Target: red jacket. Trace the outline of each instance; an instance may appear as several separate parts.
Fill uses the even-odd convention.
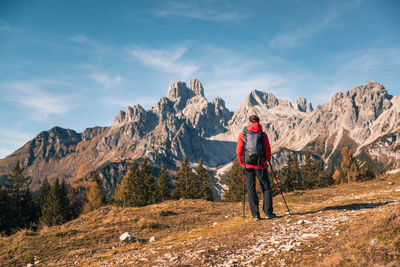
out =
[[[236,150],[237,158],[241,166],[244,168],[259,169],[268,168],[268,163],[266,162],[271,160],[271,148],[269,142],[268,136],[264,133],[262,134],[264,135],[263,142],[266,157],[267,161],[264,161],[262,165],[261,166],[246,164],[242,162],[242,158],[244,151],[244,132],[242,132],[239,136]],[[253,123],[245,128],[249,131],[256,132],[254,133],[262,132],[262,128],[260,124],[256,122],[257,123]]]

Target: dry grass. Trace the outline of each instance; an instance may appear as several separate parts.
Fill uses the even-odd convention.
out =
[[[39,259],[42,266],[55,265],[59,266],[84,265],[98,265],[115,262],[116,257],[124,257],[126,262],[134,261],[141,255],[147,255],[149,262],[142,265],[152,265],[157,256],[166,253],[175,253],[199,250],[198,244],[203,244],[210,262],[195,259],[184,264],[207,265],[224,262],[221,251],[228,253],[250,246],[256,242],[259,233],[274,232],[272,222],[260,223],[241,218],[241,203],[215,203],[199,200],[166,201],[166,202],[139,208],[124,208],[113,206],[106,206],[60,226],[50,227],[43,227],[40,231],[22,230],[9,237],[0,237],[0,266],[21,266]],[[285,216],[286,209],[279,195],[274,198],[275,212],[282,217],[274,221],[278,224],[285,224],[288,217],[293,221],[301,219],[310,219],[317,214],[338,214],[344,211],[362,209],[370,211],[379,208],[380,213],[369,212],[358,216],[356,220],[338,225],[342,234],[337,237],[328,232],[324,235],[304,246],[296,253],[280,253],[275,262],[269,265],[278,265],[280,260],[291,266],[313,266],[317,265],[330,266],[348,266],[395,265],[399,261],[400,245],[400,209],[392,210],[395,205],[386,204],[386,201],[400,199],[400,192],[393,192],[400,184],[400,174],[364,183],[355,183],[308,191],[297,191],[285,195],[293,214],[292,218]],[[125,232],[129,232],[137,237],[140,242],[122,244],[118,237]],[[379,240],[375,246],[369,245],[372,239]],[[155,236],[156,242],[148,243],[150,236]],[[320,252],[318,256],[315,252],[317,247]],[[212,251],[213,246],[220,248]],[[256,264],[262,264],[260,259]]]

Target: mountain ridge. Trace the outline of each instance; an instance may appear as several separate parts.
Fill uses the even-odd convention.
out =
[[[48,131],[44,131],[15,152],[0,161],[0,175],[6,175],[18,159],[26,170],[26,174],[31,177],[34,185],[38,186],[45,176],[50,180],[56,177],[75,178],[80,167],[85,164],[90,173],[108,164],[116,164],[114,167],[122,172],[126,171],[126,164],[135,159],[146,158],[155,164],[165,163],[172,167],[186,155],[191,162],[198,162],[201,157],[207,167],[214,168],[229,163],[235,158],[236,138],[248,122],[249,115],[259,114],[264,130],[268,135],[276,158],[283,163],[288,152],[282,153],[282,149],[288,149],[295,153],[309,150],[317,157],[321,158],[331,170],[335,168],[341,147],[348,145],[367,162],[384,170],[396,164],[397,143],[400,137],[400,97],[389,95],[383,85],[375,82],[368,82],[351,90],[336,93],[330,101],[313,109],[312,104],[302,97],[293,102],[276,98],[273,94],[255,90],[251,91],[234,112],[227,109],[223,98],[216,98],[210,101],[205,98],[203,85],[194,77],[187,86],[185,82],[178,81],[169,86],[167,96],[162,98],[151,108],[146,110],[138,104],[120,111],[115,117],[112,126],[87,128],[81,133],[59,127],[55,127]],[[111,190],[122,173],[116,172],[112,178],[105,174],[101,174],[106,186]],[[387,135],[386,141],[379,138]]]

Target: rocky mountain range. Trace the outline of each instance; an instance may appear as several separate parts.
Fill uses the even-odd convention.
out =
[[[327,168],[332,169],[339,164],[340,149],[346,145],[350,146],[362,164],[366,162],[377,171],[384,171],[400,163],[400,96],[390,96],[382,84],[370,82],[345,92],[339,92],[327,103],[314,108],[304,97],[294,102],[277,98],[270,93],[255,90],[250,93],[234,113],[228,110],[223,99],[217,98],[209,102],[205,97],[203,85],[196,79],[192,79],[188,85],[183,82],[175,82],[169,86],[167,96],[162,98],[151,109],[146,110],[139,105],[129,106],[125,110],[118,113],[111,126],[88,128],[81,133],[57,127],[44,131],[13,153],[0,161],[0,175],[7,175],[18,159],[25,169],[25,175],[31,177],[33,188],[37,187],[46,176],[50,181],[60,176],[73,180],[83,178],[92,172],[99,171],[109,193],[114,188],[133,160],[147,158],[156,165],[164,163],[171,167],[176,166],[186,155],[191,163],[196,163],[202,158],[206,166],[214,170],[231,162],[235,157],[236,139],[248,122],[249,115],[256,114],[260,116],[262,125],[269,137],[277,165],[284,164],[287,154],[292,151],[302,160],[305,151],[310,150],[314,156],[323,160]]]

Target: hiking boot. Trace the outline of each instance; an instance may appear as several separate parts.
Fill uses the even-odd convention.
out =
[[[275,213],[271,213],[273,214],[269,214],[265,217],[267,217],[267,219],[272,219],[277,217]]]
[[[258,221],[262,220],[261,219],[261,217],[260,216],[257,216],[253,217],[253,220]]]

